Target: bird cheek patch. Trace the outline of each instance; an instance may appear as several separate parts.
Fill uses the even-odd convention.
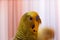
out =
[[[32,27],[32,29],[36,26],[33,24]]]
[[[38,32],[35,30],[33,30],[33,32]]]
[[[32,29],[36,28],[35,27],[34,23],[32,26]],[[35,30],[32,31],[35,32]]]
[[[38,32],[34,29],[35,27],[34,23],[32,26],[33,32]]]
[[[32,31],[35,32],[35,30]]]

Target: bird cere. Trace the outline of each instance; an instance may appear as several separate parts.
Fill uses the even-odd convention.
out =
[[[20,22],[19,22],[19,25],[16,34],[13,40],[38,40],[38,29],[40,24],[41,24],[41,20],[37,12],[34,11],[27,12],[21,18]],[[50,36],[43,34],[44,32],[48,34],[48,32],[45,31],[46,30],[48,31],[49,30],[49,33],[53,33],[53,36],[54,36],[54,33],[53,33],[54,31],[51,30],[51,29],[48,29],[48,28],[47,29],[43,29],[40,33],[39,37],[40,36],[40,40],[49,40],[50,38],[49,38]],[[51,36],[51,38],[55,38]],[[51,34],[49,34],[49,35],[51,35]],[[44,37],[43,35],[45,35]],[[48,29],[48,30],[47,29]]]

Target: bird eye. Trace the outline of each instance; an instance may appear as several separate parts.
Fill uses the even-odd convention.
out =
[[[30,17],[30,20],[32,20],[32,17]]]

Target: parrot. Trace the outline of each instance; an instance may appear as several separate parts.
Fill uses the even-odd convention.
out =
[[[38,28],[40,23],[41,25],[41,20],[37,12],[33,11],[28,11],[30,12],[27,12],[23,15],[22,16],[20,20],[19,25],[16,32],[15,36],[13,40],[37,40],[38,34]]]
[[[42,28],[39,32],[41,33],[39,33],[39,37],[38,40],[50,40],[54,39],[54,30],[51,28],[46,27]]]

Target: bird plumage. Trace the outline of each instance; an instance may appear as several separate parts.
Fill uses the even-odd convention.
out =
[[[32,12],[28,12],[23,15],[20,21],[16,34],[14,40],[37,40],[38,28],[38,27],[41,22],[41,21],[38,14],[36,13],[38,12],[30,11]],[[38,16],[38,17],[37,18],[37,16]]]

